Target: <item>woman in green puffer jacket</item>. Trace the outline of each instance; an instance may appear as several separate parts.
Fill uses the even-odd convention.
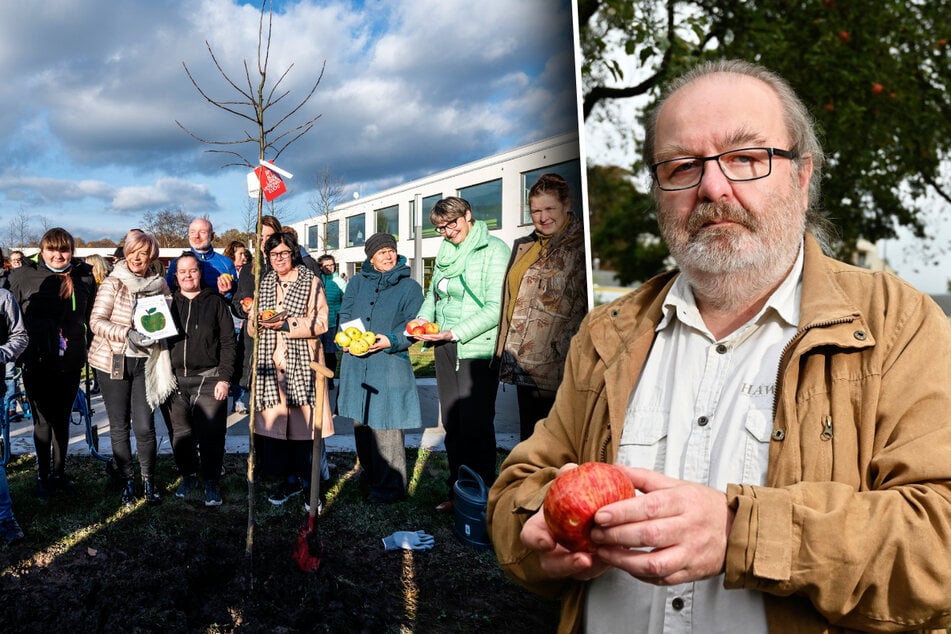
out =
[[[498,331],[503,281],[511,249],[502,241],[490,235],[487,224],[473,218],[470,204],[462,198],[448,197],[437,202],[430,213],[431,222],[444,237],[436,258],[434,271],[419,317],[439,324],[440,332],[417,336],[434,347],[438,394],[449,468],[448,499],[436,507],[445,513],[452,510],[452,492],[461,464],[470,467],[490,487],[496,476],[496,454],[494,421],[498,374],[491,366]]]

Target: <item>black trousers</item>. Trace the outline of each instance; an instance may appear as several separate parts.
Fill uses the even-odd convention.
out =
[[[460,465],[465,465],[477,473],[487,486],[491,486],[496,476],[496,466],[495,405],[499,381],[497,370],[490,367],[491,359],[459,359],[456,342],[446,342],[435,346],[434,351],[438,395],[442,422],[445,432],[445,444],[450,473],[447,482],[451,498]]]
[[[70,413],[79,387],[80,369],[63,371],[57,367],[47,364],[24,367],[23,375],[24,387],[30,403],[33,419],[33,438],[37,458],[38,476],[45,480],[51,473],[63,475],[69,440]]]
[[[524,440],[532,435],[536,423],[543,418],[547,417],[555,400],[556,392],[540,389],[536,387],[518,385],[516,389],[518,407],[520,422],[520,440]]]
[[[395,500],[406,496],[406,477],[405,436],[403,429],[376,429],[355,420],[354,427],[354,438],[356,451],[363,471],[362,482],[371,494],[375,494],[385,500]]]
[[[173,430],[172,439],[173,453],[181,475],[200,474],[203,481],[214,481],[219,480],[225,448],[225,438],[227,426],[227,399],[218,401],[214,395],[215,386],[219,379],[215,377],[209,377],[177,375],[178,388],[172,395],[163,409]]]
[[[123,377],[119,379],[111,379],[110,373],[96,370],[104,403],[109,420],[112,449],[120,474],[125,478],[132,478],[134,474],[132,461],[131,438],[130,432],[134,433],[142,478],[152,478],[156,461],[157,449],[154,416],[154,411],[148,404],[146,395],[145,368],[146,359],[142,357],[126,357]]]

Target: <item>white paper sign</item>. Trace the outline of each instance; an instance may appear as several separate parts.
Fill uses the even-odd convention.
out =
[[[136,330],[142,335],[152,339],[165,339],[178,333],[177,328],[172,318],[167,300],[162,294],[148,297],[137,298],[133,314],[133,324]]]
[[[355,327],[363,333],[366,329],[360,317],[346,322],[339,325],[339,329],[342,333],[344,331],[349,327]]]

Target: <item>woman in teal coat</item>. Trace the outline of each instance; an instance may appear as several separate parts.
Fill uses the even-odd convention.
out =
[[[421,318],[437,322],[441,332],[417,337],[435,345],[434,351],[441,418],[445,431],[445,444],[449,466],[448,499],[437,506],[439,512],[453,511],[452,493],[460,466],[465,465],[479,475],[488,487],[494,482],[496,472],[495,403],[499,380],[497,370],[491,367],[498,331],[503,283],[511,249],[504,242],[490,234],[486,223],[473,218],[470,204],[462,198],[448,197],[437,202],[430,214],[431,221],[444,238],[437,255],[433,275],[420,314]]]
[[[365,330],[378,334],[376,341],[364,356],[345,354],[342,359],[338,409],[339,415],[353,419],[356,449],[363,473],[361,483],[367,491],[371,502],[387,503],[396,502],[405,496],[407,483],[403,430],[422,427],[418,394],[408,349],[413,342],[404,334],[406,323],[416,316],[423,299],[421,286],[411,278],[406,258],[397,254],[396,241],[391,234],[377,233],[366,240],[365,247],[367,258],[360,273],[349,280],[339,311],[339,324],[360,318]]]

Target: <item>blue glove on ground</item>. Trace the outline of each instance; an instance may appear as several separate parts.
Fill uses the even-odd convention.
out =
[[[434,544],[434,537],[420,530],[421,531],[398,531],[382,539],[386,551],[401,549],[408,550],[428,550],[433,548]]]

